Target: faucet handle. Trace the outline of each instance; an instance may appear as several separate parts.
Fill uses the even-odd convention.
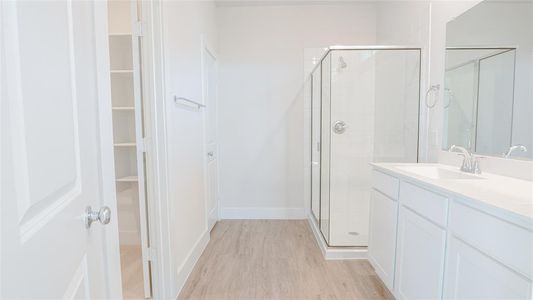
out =
[[[505,158],[510,158],[512,154],[515,150],[518,150],[522,152],[526,152],[528,151],[527,147],[521,144],[518,144],[510,146],[510,148],[504,153],[501,155]]]
[[[481,170],[479,166],[479,160],[475,158],[474,157],[472,164],[472,169],[474,174],[481,174]]]
[[[472,165],[471,167],[474,174],[479,174],[483,173],[481,172],[480,163],[480,159],[482,159],[485,157],[481,156],[476,156],[472,155]]]

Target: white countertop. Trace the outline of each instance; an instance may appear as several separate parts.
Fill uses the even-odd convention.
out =
[[[413,166],[427,166],[436,167],[452,171],[458,171],[459,167],[453,167],[448,165],[440,164],[386,163],[371,163],[375,168],[389,174],[394,174],[429,186],[446,193],[471,200],[493,212],[500,212],[516,219],[530,228],[533,223],[533,181],[529,181],[488,173],[483,173],[479,175],[473,175],[484,179],[435,179],[405,171],[400,167]]]

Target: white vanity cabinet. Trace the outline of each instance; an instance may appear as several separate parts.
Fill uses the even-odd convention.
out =
[[[444,299],[531,299],[531,280],[515,272],[501,263],[456,237],[450,237],[447,255],[446,272],[444,295]]]
[[[393,286],[394,272],[394,260],[396,244],[396,229],[398,210],[398,204],[397,200],[399,187],[399,180],[391,176],[379,172],[373,171],[373,177],[374,187],[372,191],[370,207],[369,246],[368,258],[371,263],[380,277],[388,288],[392,290]]]
[[[449,240],[448,244],[444,292],[444,298],[461,299],[532,299],[533,258],[533,233],[526,229],[494,216],[485,213],[459,202],[453,202],[450,211]]]
[[[401,206],[399,215],[396,260],[396,265],[394,294],[400,299],[439,299],[442,291],[442,278],[444,267],[446,231],[408,208]]]
[[[448,201],[447,197],[439,195],[406,182],[401,182],[399,200],[400,206],[399,211],[396,256],[396,264],[394,294],[401,299],[439,299],[442,292],[442,278],[444,271],[444,267],[446,236],[446,225]]]
[[[513,223],[513,218],[504,212],[500,216],[497,210],[447,192],[405,175],[387,172],[375,167],[373,179],[374,193],[371,204],[370,227],[369,260],[378,275],[397,299],[531,299],[533,295],[533,228]]]
[[[371,215],[369,231],[369,259],[382,280],[389,289],[393,289],[394,267],[394,257],[396,242],[396,234],[397,212],[398,206],[396,200],[389,198],[377,190],[372,190],[371,203],[370,207]]]

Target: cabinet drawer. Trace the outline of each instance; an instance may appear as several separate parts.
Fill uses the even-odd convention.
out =
[[[391,198],[397,200],[398,198],[399,180],[395,177],[386,174],[379,171],[373,170],[372,175],[372,184],[375,189],[381,192]]]
[[[405,206],[408,207],[432,221],[444,227],[446,226],[447,220],[448,198],[444,196],[434,193],[414,185],[406,182],[402,182],[400,190],[400,203]]]
[[[487,255],[496,259],[502,263],[526,276],[531,279],[533,278],[533,232],[470,207],[453,200],[450,213],[450,225],[449,227],[453,234]]]

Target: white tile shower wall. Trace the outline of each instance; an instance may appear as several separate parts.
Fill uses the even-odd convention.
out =
[[[407,162],[412,163],[417,161],[418,152],[418,109],[420,56],[418,50],[395,50],[393,51],[378,51],[375,55],[375,95],[374,136],[374,150],[372,158],[373,162]],[[367,182],[370,187],[371,182]]]
[[[331,122],[343,121],[350,127],[342,134],[331,133],[330,162],[330,237],[329,244],[337,246],[366,246],[368,241],[368,227],[371,169],[368,163],[373,159],[375,140],[375,89],[376,55],[371,51],[346,51],[332,51],[331,84]]]
[[[220,186],[222,215],[243,211],[242,218],[264,215],[277,218],[270,214],[261,214],[262,210],[279,211],[279,217],[284,217],[283,210],[289,209],[292,216],[295,208],[301,210],[301,216],[305,217],[304,191],[309,189],[308,176],[304,181],[304,154],[309,151],[309,134],[304,140],[304,125],[309,126],[309,106],[304,104],[304,82],[302,75],[304,68],[304,48],[318,48],[336,44],[355,45],[375,44],[375,4],[368,3],[318,4],[242,4],[219,4],[217,10],[219,38],[220,76],[221,80],[219,93],[220,105]]]

